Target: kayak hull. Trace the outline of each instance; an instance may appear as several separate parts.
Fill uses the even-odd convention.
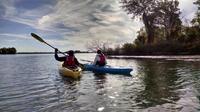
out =
[[[78,67],[74,69],[69,69],[65,67],[60,67],[59,70],[60,75],[61,75],[65,77],[69,77],[75,79],[77,79],[81,77],[81,73],[82,69],[79,67]]]
[[[90,64],[84,64],[84,70],[87,71],[92,71],[96,73],[104,73],[117,74],[128,75],[132,75],[130,74],[133,69],[131,68],[125,68],[115,67],[105,66],[101,67]]]

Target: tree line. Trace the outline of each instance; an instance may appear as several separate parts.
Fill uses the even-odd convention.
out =
[[[8,48],[3,47],[5,48],[0,48],[0,54],[16,54],[17,52],[17,51],[14,47]]]
[[[139,17],[142,21],[144,25],[144,27],[140,29],[137,33],[137,36],[135,40],[131,43],[126,43],[121,46],[114,48],[103,48],[104,52],[108,54],[120,54],[133,55],[135,54],[140,55],[151,54],[156,55],[165,54],[200,54],[200,0],[197,0],[197,1],[193,3],[198,6],[198,10],[196,11],[196,15],[192,20],[189,25],[183,25],[183,24],[180,17],[181,12],[178,6],[179,6],[179,1],[177,0],[121,0],[122,8],[128,13],[126,14],[132,15],[132,19],[138,18]]]

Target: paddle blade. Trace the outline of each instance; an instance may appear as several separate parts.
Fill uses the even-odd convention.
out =
[[[41,37],[40,37],[34,33],[31,33],[31,36],[38,40],[38,41],[46,43],[45,42]]]

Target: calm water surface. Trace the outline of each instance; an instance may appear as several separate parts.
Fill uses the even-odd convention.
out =
[[[108,74],[100,75],[87,71],[83,71],[81,80],[73,80],[59,76],[58,69],[59,63],[55,61],[53,55],[26,55],[0,55],[0,112],[18,112],[16,111],[25,112],[79,112],[117,112],[170,112],[195,112],[200,111],[200,104],[199,100],[200,96],[200,61],[197,59],[170,60],[166,59],[136,59],[132,60],[114,59],[109,59],[108,63],[113,66],[132,67],[134,70],[132,76],[114,75]],[[93,60],[95,54],[75,54],[80,59]]]

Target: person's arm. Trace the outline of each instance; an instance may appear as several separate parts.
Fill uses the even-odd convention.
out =
[[[80,64],[77,59],[76,57],[75,60],[74,60],[76,65],[78,65],[79,67]]]
[[[57,55],[58,49],[55,49],[55,55],[54,56],[57,61],[65,61],[66,59],[66,57],[58,57],[58,53]]]
[[[105,64],[107,64],[107,58],[104,54],[105,58]]]
[[[96,65],[97,62],[99,57],[97,54],[94,60],[93,65]]]

